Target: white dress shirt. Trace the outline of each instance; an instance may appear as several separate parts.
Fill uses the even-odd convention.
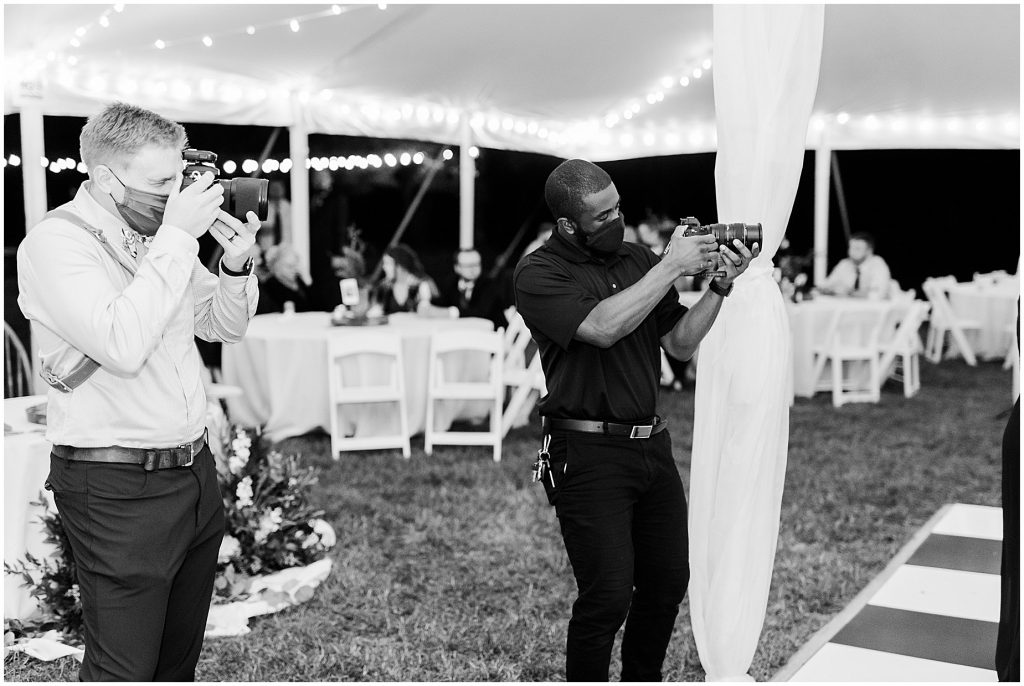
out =
[[[849,295],[855,293],[881,299],[889,296],[892,282],[890,271],[884,259],[877,255],[870,255],[859,266],[860,276],[858,284],[858,266],[849,258],[845,258],[839,262],[829,275],[823,286],[840,295]]]
[[[137,265],[134,277],[110,256],[91,233],[62,219],[48,218],[32,228],[18,250],[19,305],[31,324],[42,364],[61,377],[86,353],[102,367],[69,394],[49,389],[46,438],[52,443],[80,447],[118,446],[155,448],[179,445],[199,437],[205,426],[206,398],[200,374],[201,362],[193,336],[211,341],[236,342],[243,336],[258,301],[257,277],[213,275],[198,261],[198,241],[180,228],[166,224],[133,258],[124,239],[125,222],[102,207],[89,193],[85,182],[67,208],[103,234],[128,263]]]

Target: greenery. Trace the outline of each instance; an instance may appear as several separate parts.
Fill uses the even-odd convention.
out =
[[[530,681],[563,679],[563,640],[575,588],[554,515],[538,485],[530,483],[529,470],[538,445],[535,427],[510,432],[500,464],[493,464],[486,448],[437,448],[430,458],[416,445],[410,462],[393,452],[347,454],[333,462],[326,436],[306,436],[277,446],[283,453],[298,453],[323,471],[310,497],[341,536],[331,575],[305,605],[251,620],[251,635],[206,641],[196,677],[207,681],[347,680]],[[908,401],[894,382],[887,385],[880,403],[831,407],[829,393],[795,403],[791,415],[791,442],[777,558],[765,625],[751,671],[755,679],[769,679],[809,637],[852,600],[933,513],[950,501],[999,506],[999,446],[1009,404],[1009,374],[990,362],[973,369],[956,360],[936,366],[922,362],[922,392]],[[703,681],[685,600],[665,664],[666,680]],[[662,412],[671,419],[677,462],[687,483],[694,393],[662,393]],[[6,680],[75,680],[78,664],[69,659],[44,664],[14,653],[5,660]],[[620,672],[616,653],[611,676]]]

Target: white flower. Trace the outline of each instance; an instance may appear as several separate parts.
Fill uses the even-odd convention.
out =
[[[233,452],[228,459],[228,469],[231,474],[240,474],[247,464],[250,452],[246,449]]]
[[[241,552],[241,546],[237,539],[229,535],[225,535],[221,543],[218,555],[218,563],[228,563],[233,557]]]
[[[308,549],[313,547],[321,543],[321,538],[317,533],[313,532],[303,539],[302,544],[302,549]]]
[[[240,508],[251,506],[253,503],[252,496],[253,498],[252,482],[251,477],[246,477],[240,481],[236,488],[236,505]]]
[[[254,535],[256,542],[261,543],[265,541],[270,534],[279,530],[280,526],[283,521],[281,508],[274,508],[274,509],[264,513],[260,520],[259,527]]]
[[[335,531],[329,523],[322,519],[318,519],[309,521],[309,525],[313,528],[313,533],[319,537],[321,543],[325,549],[331,549],[337,542]]]

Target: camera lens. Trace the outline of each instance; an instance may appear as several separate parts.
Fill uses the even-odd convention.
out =
[[[224,188],[224,198],[221,209],[235,217],[241,221],[245,222],[247,212],[251,211],[255,213],[260,221],[266,221],[268,214],[268,195],[269,181],[265,179],[236,178],[228,180],[219,180]]]

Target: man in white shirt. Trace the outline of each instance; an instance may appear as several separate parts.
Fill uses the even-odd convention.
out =
[[[81,154],[90,174],[72,201],[50,213],[30,231],[18,250],[19,306],[34,325],[44,376],[49,384],[46,437],[53,445],[47,487],[53,491],[77,567],[87,646],[79,677],[83,680],[194,681],[225,522],[214,460],[206,443],[204,391],[194,336],[213,341],[236,342],[244,335],[259,294],[249,255],[261,222],[249,211],[245,223],[221,210],[224,188],[208,173],[181,190],[185,131],[180,125],[140,108],[117,102],[88,120],[80,135]],[[197,238],[209,231],[224,249],[218,278],[199,263]]]
[[[892,280],[889,268],[884,259],[874,254],[874,239],[870,234],[863,232],[852,234],[848,243],[848,257],[840,261],[818,289],[822,293],[842,296],[863,297],[875,299],[888,298],[892,287]]]

